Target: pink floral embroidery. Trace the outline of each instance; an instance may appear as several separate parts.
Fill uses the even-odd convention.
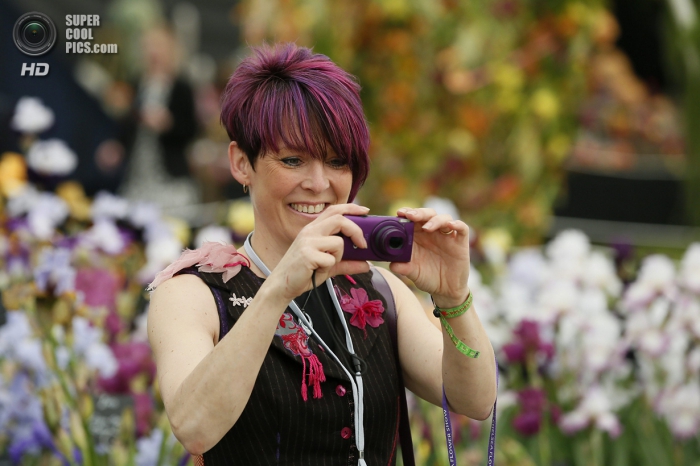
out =
[[[365,331],[366,338],[366,325],[368,324],[375,328],[384,322],[381,315],[384,311],[383,305],[381,300],[375,300],[369,301],[367,291],[361,288],[351,288],[350,295],[344,294],[341,298],[340,302],[342,310],[351,314],[350,323],[355,326]]]
[[[149,285],[148,290],[151,291],[168,279],[173,277],[179,271],[192,266],[197,266],[201,272],[214,273],[223,273],[222,278],[224,282],[228,282],[232,278],[241,270],[241,266],[250,267],[248,259],[239,253],[233,245],[214,242],[205,242],[200,248],[193,250],[186,249],[178,259],[161,272],[157,274],[153,282]]]
[[[303,365],[301,394],[304,401],[308,401],[308,389],[306,381],[307,377],[307,363],[308,365],[308,384],[312,386],[313,392],[313,397],[317,399],[322,397],[322,393],[320,383],[325,381],[326,379],[322,364],[309,348],[308,343],[308,336],[304,330],[295,322],[290,314],[284,313],[280,318],[275,334],[282,338],[285,348],[294,354],[301,357]]]

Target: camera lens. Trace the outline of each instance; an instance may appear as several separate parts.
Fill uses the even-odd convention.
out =
[[[389,240],[389,247],[392,249],[397,249],[402,247],[404,242],[402,237],[391,237]]]
[[[41,23],[37,22],[29,22],[24,28],[24,37],[26,41],[33,45],[38,45],[45,40],[47,34],[45,28]]]
[[[27,56],[39,56],[48,52],[56,42],[57,34],[55,25],[47,15],[37,12],[31,12],[23,15],[16,21],[13,30],[13,39],[18,49]]]
[[[386,258],[389,258],[400,254],[407,238],[405,229],[397,221],[389,220],[377,225],[372,234],[374,250]]]

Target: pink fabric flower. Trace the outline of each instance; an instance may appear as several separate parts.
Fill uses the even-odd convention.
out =
[[[369,301],[367,291],[361,288],[350,288],[351,295],[344,294],[341,298],[341,308],[346,312],[351,313],[350,323],[366,332],[365,328],[367,324],[375,328],[384,322],[381,315],[384,311],[383,305],[381,300],[375,300]]]
[[[205,242],[200,248],[193,250],[186,249],[179,258],[164,270],[157,274],[155,278],[148,288],[149,292],[168,279],[172,278],[176,273],[186,268],[196,265],[200,272],[213,273],[223,273],[222,278],[225,283],[232,278],[241,270],[241,266],[250,267],[248,259],[244,256],[238,253],[234,245],[211,242]]]

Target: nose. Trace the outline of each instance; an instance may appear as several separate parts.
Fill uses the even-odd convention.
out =
[[[305,177],[301,184],[302,188],[307,189],[315,193],[320,193],[327,189],[330,185],[326,164],[319,160],[314,160],[308,165],[308,169]]]

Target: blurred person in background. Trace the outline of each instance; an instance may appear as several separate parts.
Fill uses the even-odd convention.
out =
[[[190,85],[178,75],[178,44],[172,31],[163,25],[147,30],[142,38],[144,67],[143,74],[137,84],[132,108],[122,123],[122,140],[127,158],[126,174],[119,190],[120,194],[131,200],[142,200],[152,202],[167,210],[199,203],[200,196],[198,187],[191,177],[186,155],[186,151],[198,132],[193,91]]]

